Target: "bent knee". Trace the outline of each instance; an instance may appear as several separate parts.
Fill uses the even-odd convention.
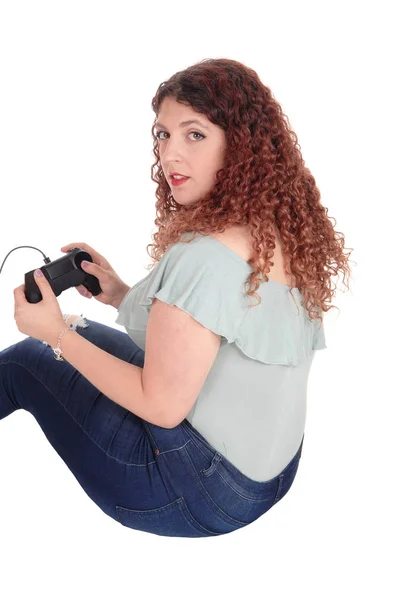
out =
[[[73,315],[63,314],[63,319],[64,317],[65,324],[70,326],[70,328],[76,330],[78,326],[79,327],[85,328],[89,326],[85,319],[82,315],[78,316],[79,315]]]
[[[77,331],[77,327],[86,328],[89,326],[85,319],[82,315],[73,315],[63,314],[63,319],[66,325],[68,326],[73,330]],[[50,344],[44,340],[42,340],[42,344],[49,346]]]

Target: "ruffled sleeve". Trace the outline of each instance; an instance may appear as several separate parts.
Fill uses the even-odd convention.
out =
[[[182,309],[207,328],[233,342],[235,338],[235,333],[243,317],[242,302],[242,285],[235,276],[232,264],[218,263],[197,245],[185,243],[179,243],[173,245],[162,257],[139,299],[139,305],[145,308],[146,312],[150,312],[153,299],[157,298],[171,305],[175,305]]]
[[[128,292],[119,307],[119,314],[116,322],[124,326],[136,342],[143,348],[145,336],[138,333],[145,332],[153,299],[157,298],[186,312],[202,325],[222,337],[221,345],[232,344],[247,357],[269,364],[296,365],[310,356],[316,350],[325,348],[324,328],[319,328],[320,320],[310,320],[307,312],[300,304],[301,296],[298,290],[293,290],[293,297],[286,286],[278,286],[273,282],[263,283],[258,290],[262,302],[256,306],[256,300],[246,295],[245,283],[248,273],[243,264],[230,260],[225,255],[212,253],[212,248],[203,244],[178,242],[170,247],[150,273]]]

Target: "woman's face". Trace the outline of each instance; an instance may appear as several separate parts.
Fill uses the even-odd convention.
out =
[[[155,133],[158,140],[158,146],[161,165],[175,201],[180,204],[185,205],[193,204],[209,192],[215,183],[217,171],[221,168],[226,144],[225,133],[220,127],[214,124],[203,114],[196,112],[191,107],[177,102],[173,97],[166,97],[162,103],[157,118]],[[173,179],[170,175],[173,171],[189,177],[186,181],[180,185],[176,186]],[[194,122],[184,125],[182,123],[190,120],[198,120],[200,124]]]

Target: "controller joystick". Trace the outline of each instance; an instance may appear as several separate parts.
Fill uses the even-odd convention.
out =
[[[87,273],[82,269],[81,264],[84,259],[93,262],[90,254],[81,248],[76,247],[70,250],[63,256],[39,268],[40,269],[50,285],[55,295],[59,296],[64,290],[81,285],[84,285],[91,294],[95,296],[102,292],[98,279],[94,275]],[[38,286],[34,278],[34,273],[35,269],[25,274],[25,294],[26,300],[30,303],[39,303],[42,299],[42,295]]]

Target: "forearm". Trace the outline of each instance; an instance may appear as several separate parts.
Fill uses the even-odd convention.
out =
[[[108,353],[84,338],[76,331],[70,330],[62,336],[61,341],[62,356],[101,392],[113,401],[150,423],[166,428],[167,416],[162,414],[158,405],[145,397],[142,381],[142,375],[143,369],[139,367],[126,362]],[[54,332],[52,339],[47,341],[52,347],[56,349],[59,332]]]

